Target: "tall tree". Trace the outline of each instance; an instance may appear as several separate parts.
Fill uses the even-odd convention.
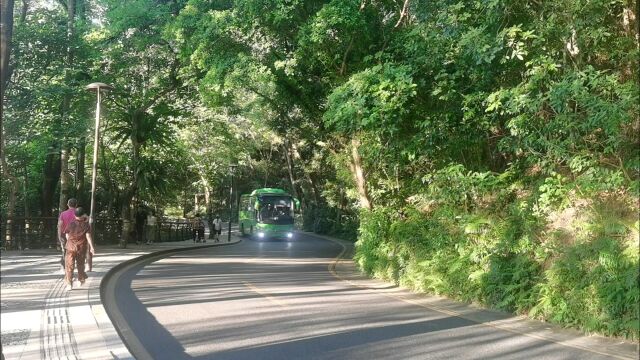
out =
[[[65,61],[65,84],[68,88],[72,87],[71,81],[74,70],[74,60],[76,9],[76,1],[82,2],[83,0],[67,0],[67,5],[66,9],[67,17],[67,29],[66,33],[67,45]],[[70,144],[68,139],[63,138],[60,147],[60,159],[61,163],[60,170],[60,191],[58,209],[60,213],[66,209],[66,203],[68,199],[70,190],[69,167]],[[70,123],[70,108],[72,92],[68,89],[63,98],[61,109],[61,116],[63,123]]]
[[[9,60],[11,55],[12,47],[13,26],[14,14],[14,0],[2,0],[0,3],[0,78],[0,95],[3,102],[4,102],[5,92],[12,73]]]
[[[6,161],[5,144],[4,114],[5,94],[7,88],[11,77],[12,71],[10,64],[10,60],[12,48],[14,5],[14,0],[1,0],[0,5],[0,134],[0,165],[2,168],[1,174],[9,181],[9,195],[7,205],[7,217],[14,217],[19,184],[15,175],[10,170]],[[11,228],[11,222],[8,220],[6,228],[7,234],[5,234],[5,239],[12,239]]]

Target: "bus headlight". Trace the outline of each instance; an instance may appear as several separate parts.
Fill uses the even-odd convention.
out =
[[[264,238],[265,234],[264,232],[260,232],[257,234],[259,238]]]
[[[293,237],[293,233],[289,232],[288,234],[287,232],[287,238],[291,239]]]

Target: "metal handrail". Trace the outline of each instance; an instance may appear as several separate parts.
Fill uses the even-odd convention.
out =
[[[14,250],[52,248],[59,246],[57,236],[57,217],[5,217],[0,222],[0,233],[1,237],[0,247],[6,250]],[[187,219],[158,219],[156,229],[155,241],[159,242],[172,241],[180,241],[191,239],[191,225]],[[102,218],[98,217],[95,222],[94,241],[96,245],[113,245],[118,244],[122,236],[122,220],[118,218]],[[129,242],[135,242],[135,234],[129,234]]]

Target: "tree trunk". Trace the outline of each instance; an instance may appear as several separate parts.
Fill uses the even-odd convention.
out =
[[[627,0],[621,15],[622,27],[625,35],[635,40],[636,49],[640,48],[640,22],[637,17],[640,10],[640,3],[636,0]],[[638,69],[637,57],[636,59],[629,62],[625,67],[623,73],[623,80],[629,79],[633,78]]]
[[[27,167],[25,163],[24,168],[24,190],[23,194],[24,206],[24,216],[26,217],[30,217],[29,200],[28,193],[29,185],[29,181]]]
[[[71,88],[71,69],[73,65],[73,47],[75,27],[75,0],[67,0],[67,46],[65,64],[65,83]],[[68,170],[69,158],[69,147],[64,141],[61,147],[60,185],[59,212],[66,210],[66,204],[70,191]],[[68,90],[63,99],[62,110],[62,119],[66,119],[69,123],[70,113],[71,94]]]
[[[312,189],[313,197],[314,201],[316,205],[320,205],[321,199],[320,193],[317,187],[316,181],[314,181],[314,176],[313,178],[312,174],[307,173],[306,175],[307,179],[309,182]]]
[[[262,187],[268,187],[269,174],[270,166],[265,166],[265,171],[264,186]],[[270,164],[271,162],[272,157],[273,153],[273,144],[274,143],[270,142],[269,156],[267,158],[267,164]]]
[[[290,151],[290,145],[289,141],[285,139],[285,141],[283,145],[286,159],[287,163],[290,182],[291,183],[292,195],[297,198],[298,198],[298,194],[295,183],[294,170],[294,166]]]
[[[133,154],[132,158],[133,166],[133,179],[131,191],[131,196],[138,198],[139,177],[140,169],[140,156],[141,148],[142,144],[138,140],[138,129],[141,119],[144,115],[144,112],[135,109],[132,119],[133,123],[132,124],[133,130],[130,138],[132,145],[132,150]]]
[[[79,0],[77,5],[77,9],[76,12],[78,15],[78,16],[83,22],[87,20],[87,10],[86,1],[83,0]]]
[[[17,193],[19,189],[19,184],[17,179],[12,175],[7,172],[5,175],[10,183],[9,195],[7,203],[7,217],[4,244],[7,249],[11,249],[15,246],[14,241],[12,229],[13,218],[15,215],[15,211],[17,200]],[[4,163],[2,167],[6,167],[6,163]]]
[[[627,0],[625,5],[623,8],[622,16],[621,17],[623,29],[627,36],[635,37],[637,43],[640,39],[640,29],[637,17],[637,12],[640,8],[640,4],[633,0]]]
[[[211,206],[211,200],[210,195],[211,191],[208,185],[204,185],[205,209],[207,216],[209,216],[210,215],[212,211]]]
[[[20,24],[24,24],[26,20],[27,14],[28,13],[29,1],[27,0],[22,0],[22,5],[20,19]]]
[[[8,85],[11,74],[11,70],[9,67],[9,60],[12,48],[13,16],[14,0],[0,0],[0,99],[0,164],[2,168],[2,174],[11,183],[7,205],[7,218],[15,216],[15,210],[17,198],[18,182],[16,178],[9,170],[5,155],[5,134],[2,121],[4,108],[5,91]],[[11,220],[8,219],[6,225],[5,244],[8,248],[12,246],[13,237],[11,231]]]
[[[144,115],[137,110],[135,110],[131,116],[133,130],[130,138],[132,145],[133,154],[132,158],[133,166],[133,179],[128,189],[123,194],[121,205],[122,233],[120,241],[120,248],[126,248],[134,225],[131,212],[132,202],[134,198],[139,201],[138,193],[140,165],[140,155],[141,145],[138,139],[138,117]]]
[[[54,147],[50,147],[45,159],[45,163],[43,169],[43,180],[41,194],[41,216],[47,217],[48,216],[52,216],[52,212],[54,201],[55,190],[60,176],[60,153],[56,151]]]
[[[17,193],[19,189],[19,184],[17,179],[9,170],[4,153],[4,137],[0,139],[0,152],[2,155],[0,158],[3,176],[10,182],[9,191],[9,195],[7,201],[7,219],[4,237],[6,248],[12,248],[13,246],[12,219],[15,215],[15,212],[17,200]]]
[[[130,204],[132,198],[126,194],[123,197],[121,212],[122,227],[122,231],[119,243],[119,248],[127,248],[127,245],[130,239],[133,228],[133,223],[131,217],[131,208]]]
[[[1,28],[0,35],[0,98],[3,102],[6,88],[10,79],[12,70],[9,66],[9,62],[12,46],[13,20],[14,0],[0,0],[0,26]]]
[[[85,185],[85,169],[86,147],[86,138],[82,137],[79,142],[77,149],[76,162],[75,196],[81,204],[86,204]]]
[[[69,150],[63,146],[61,150],[60,161],[60,191],[58,208],[60,213],[66,210],[66,204],[69,197],[69,179],[68,172],[69,154]]]
[[[354,177],[360,200],[360,207],[370,210],[373,208],[367,189],[366,178],[362,166],[362,160],[360,154],[359,155],[360,140],[354,137],[351,141],[352,149],[351,147],[352,157],[352,161],[350,165],[351,170]]]

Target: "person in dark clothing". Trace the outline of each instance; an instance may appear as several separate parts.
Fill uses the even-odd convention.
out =
[[[206,239],[204,237],[204,230],[205,228],[204,223],[200,216],[200,214],[196,214],[194,218],[191,219],[192,230],[194,239],[194,242],[206,242]]]
[[[209,239],[213,239],[214,236],[212,228],[214,218],[212,212],[209,210],[207,213],[207,223],[210,230],[209,235]]]
[[[147,216],[146,212],[142,206],[139,206],[136,212],[135,217],[135,224],[136,240],[136,244],[141,244],[144,240],[144,227]]]

